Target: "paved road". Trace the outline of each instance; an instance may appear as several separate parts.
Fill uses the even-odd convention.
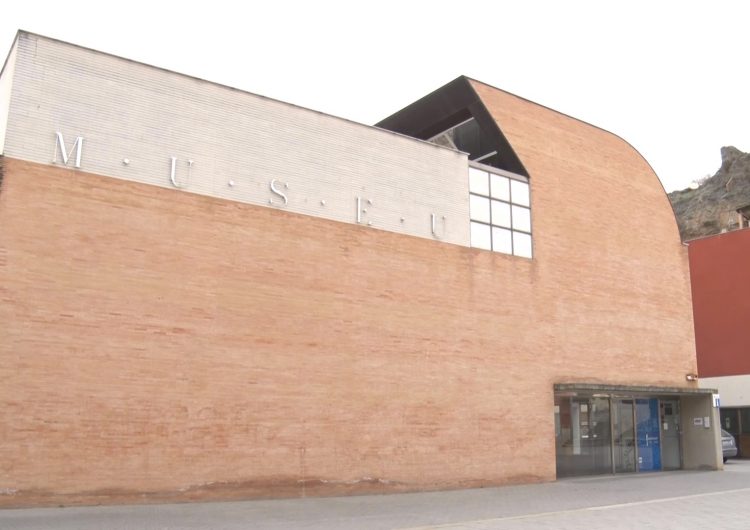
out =
[[[750,529],[750,461],[730,460],[723,472],[677,472],[568,479],[546,484],[445,492],[315,499],[102,507],[0,510],[0,529],[27,530],[153,530],[326,529],[472,530],[517,529],[674,529],[702,528],[713,529]]]

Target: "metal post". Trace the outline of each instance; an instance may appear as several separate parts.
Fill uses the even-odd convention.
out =
[[[639,465],[639,459],[638,436],[638,431],[636,411],[637,407],[637,401],[635,397],[633,397],[631,402],[632,402],[633,429],[634,438],[635,466],[635,472],[638,473],[640,472]]]
[[[616,474],[615,455],[615,450],[614,445],[615,441],[614,432],[614,409],[613,405],[614,401],[610,396],[609,400],[610,418],[610,442],[611,462],[611,466],[612,474]]]

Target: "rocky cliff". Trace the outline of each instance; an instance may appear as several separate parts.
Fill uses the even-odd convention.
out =
[[[730,146],[721,148],[722,164],[716,174],[707,178],[695,189],[689,188],[673,192],[669,194],[678,222],[680,233],[683,241],[738,228],[739,224],[737,210],[750,205],[750,155]]]

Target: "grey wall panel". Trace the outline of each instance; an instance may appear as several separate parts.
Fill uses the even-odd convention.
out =
[[[272,179],[288,184],[289,211],[346,222],[356,222],[356,196],[372,200],[361,220],[377,228],[432,239],[430,217],[435,213],[443,241],[469,246],[467,155],[407,137],[219,85],[30,34],[19,34],[15,77],[20,89],[11,104],[6,143],[7,156],[50,164],[55,156],[56,132],[61,132],[69,150],[77,136],[84,137],[81,170],[159,186],[173,187],[170,178],[171,156],[178,157],[176,176],[185,191],[271,207],[269,199],[281,202],[268,188]]]

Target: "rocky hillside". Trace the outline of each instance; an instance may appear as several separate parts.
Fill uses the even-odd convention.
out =
[[[734,147],[722,147],[721,152],[722,164],[716,174],[705,179],[697,189],[686,189],[670,193],[669,196],[676,214],[682,240],[685,241],[699,237],[716,234],[739,227],[736,210],[750,205],[750,154],[742,152]]]

